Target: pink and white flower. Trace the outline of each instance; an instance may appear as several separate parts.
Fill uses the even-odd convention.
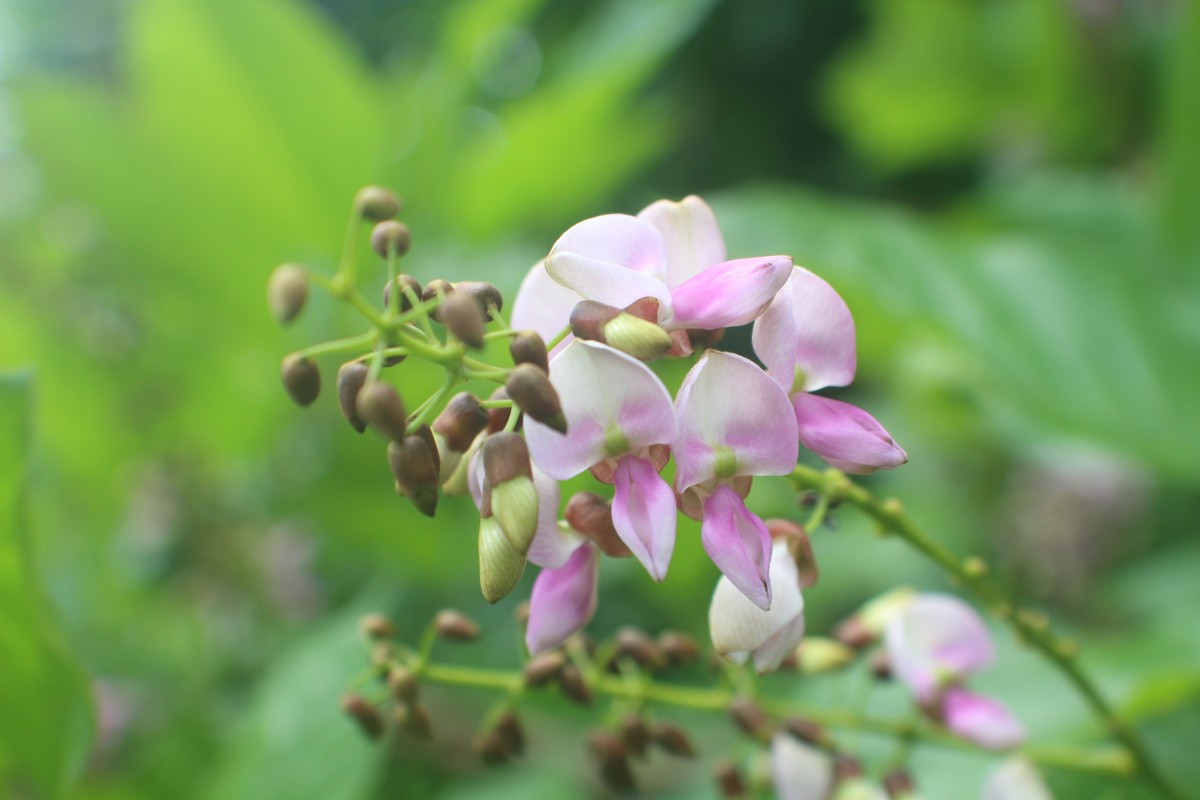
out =
[[[736,663],[744,663],[749,657],[761,675],[777,668],[800,645],[805,629],[800,576],[786,541],[776,541],[772,550],[769,570],[772,601],[770,610],[764,610],[751,601],[724,576],[718,581],[709,609],[709,623],[710,635],[715,651]]]
[[[679,426],[672,448],[676,462],[675,486],[684,512],[702,521],[702,543],[708,555],[734,586],[762,609],[770,609],[772,593],[768,575],[772,549],[770,533],[761,519],[747,509],[743,498],[748,494],[752,475],[788,475],[795,465],[798,450],[795,419],[785,393],[757,366],[741,356],[711,350],[705,353],[687,375],[674,402]]]
[[[513,304],[510,322],[513,330],[531,330],[537,332],[547,344],[568,326],[572,309],[583,297],[553,280],[546,271],[544,261],[540,261],[528,271],[520,286]],[[564,350],[575,337],[569,334],[551,350],[548,356],[552,359]]]
[[[600,558],[598,548],[588,541],[576,549],[561,567],[543,569],[535,580],[531,595],[529,616],[525,637],[526,645],[532,655],[556,648],[590,621],[596,610],[598,570]]]

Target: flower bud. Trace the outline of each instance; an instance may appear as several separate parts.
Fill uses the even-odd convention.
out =
[[[628,761],[626,749],[622,741],[615,735],[606,731],[593,731],[588,738],[588,747],[597,762],[602,780],[608,788],[619,794],[629,793],[635,791],[636,785]]]
[[[569,662],[564,664],[559,674],[560,686],[564,696],[576,703],[586,707],[590,707],[594,699],[592,690],[584,679],[579,669],[575,664]]]
[[[439,612],[436,616],[434,622],[434,627],[438,635],[447,640],[458,642],[470,642],[479,637],[479,627],[475,622],[463,614],[453,610],[446,609]]]
[[[523,754],[525,749],[525,733],[519,719],[514,711],[508,710],[502,714],[496,724],[494,729],[498,734],[508,753],[514,756],[519,756]]]
[[[377,223],[371,232],[370,241],[371,247],[380,257],[385,259],[389,257],[390,253],[394,252],[396,257],[402,257],[409,251],[411,239],[408,227],[399,221],[388,219]]]
[[[749,736],[765,741],[770,733],[769,721],[761,708],[749,698],[742,697],[732,700],[729,709],[730,716],[737,726]]]
[[[665,723],[661,723],[654,728],[653,737],[655,742],[661,749],[670,754],[681,757],[694,758],[697,753],[689,738],[680,727]]]
[[[509,348],[514,364],[521,364],[528,363],[539,367],[543,372],[548,373],[549,369],[548,353],[545,342],[539,334],[533,331],[522,331],[510,341]]]
[[[886,649],[879,649],[871,654],[869,666],[872,676],[879,681],[889,681],[894,678],[889,655]]]
[[[673,666],[680,666],[694,661],[698,655],[699,651],[696,641],[691,637],[683,633],[672,631],[666,631],[657,636],[657,644],[667,657],[669,664]]]
[[[377,613],[369,613],[360,618],[358,625],[363,635],[372,640],[392,639],[396,632],[394,624],[386,617]]]
[[[474,740],[473,749],[486,766],[493,767],[499,766],[508,761],[510,755],[508,749],[496,728],[493,728]]]
[[[396,484],[397,492],[409,498],[421,513],[431,517],[435,515],[438,499],[439,473],[435,450],[431,451],[428,439],[417,432],[406,437],[401,441],[391,441],[388,446],[388,459]]]
[[[488,426],[488,412],[482,408],[477,398],[469,392],[461,392],[452,398],[433,423],[432,430],[441,436],[447,448],[451,451],[462,454],[468,451],[478,435]]]
[[[714,776],[717,782],[722,798],[737,798],[746,796],[747,792],[745,782],[737,765],[729,761],[721,761],[714,771]]]
[[[613,524],[610,501],[591,492],[578,492],[570,498],[563,516],[571,528],[595,542],[603,553],[611,557],[630,557],[632,553],[619,536]]]
[[[385,729],[384,721],[374,706],[370,705],[360,694],[349,694],[343,697],[341,705],[343,712],[356,723],[365,736],[371,739],[376,740],[382,737]]]
[[[447,298],[455,292],[454,287],[448,282],[440,278],[429,281],[425,286],[421,294],[422,302],[427,302],[437,297]],[[429,313],[429,316],[436,321],[443,322],[442,311],[442,305],[440,305]]]
[[[366,422],[357,412],[357,397],[365,383],[369,373],[368,367],[360,361],[352,361],[343,364],[339,370],[337,378],[337,394],[339,407],[344,418],[359,433],[364,432],[367,426]]]
[[[268,304],[272,315],[280,324],[288,324],[298,316],[306,304],[309,280],[307,272],[297,264],[285,263],[274,270],[269,279],[267,289]]]
[[[567,433],[567,422],[562,410],[559,397],[546,372],[539,367],[529,363],[522,363],[511,369],[505,384],[506,393],[529,417],[560,433]]]
[[[399,293],[397,298],[399,310],[403,312],[411,310],[413,304],[409,296],[409,292],[420,301],[422,297],[422,287],[416,279],[406,274],[398,274],[394,281]],[[385,308],[389,308],[391,304],[392,281],[384,284],[383,295],[383,304]]]
[[[358,215],[366,220],[379,221],[391,219],[400,213],[401,203],[398,197],[388,189],[377,186],[365,186],[356,193],[354,200],[354,208]]]
[[[309,358],[291,354],[283,359],[281,367],[281,376],[284,387],[290,397],[298,406],[305,407],[310,405],[317,399],[320,389],[320,374],[316,364]]]
[[[819,570],[809,537],[802,526],[790,520],[780,519],[771,519],[764,522],[773,540],[781,540],[786,542],[788,551],[795,563],[801,587],[808,588],[816,584],[819,577]]]
[[[456,458],[454,451],[447,447],[447,452],[442,460],[443,464],[440,473],[443,477],[442,482],[442,491],[449,496],[456,496],[466,494],[470,491],[470,475],[471,463],[476,452],[486,437],[481,433],[473,442],[466,452]]]
[[[566,662],[564,655],[558,651],[550,651],[538,655],[530,659],[526,664],[523,671],[525,677],[526,685],[532,688],[541,687],[558,678]]]
[[[417,676],[409,669],[402,667],[395,667],[388,672],[386,680],[389,692],[396,700],[408,704],[414,703],[418,697],[419,685]]]
[[[798,668],[802,673],[811,675],[835,672],[852,663],[856,656],[856,651],[837,640],[821,637],[810,636],[803,639],[798,648]]]
[[[400,728],[414,737],[427,740],[431,739],[433,735],[431,715],[425,707],[416,703],[398,705],[394,713],[395,719]]]
[[[658,325],[622,310],[593,301],[585,300],[577,304],[571,313],[570,324],[573,333],[577,338],[602,342],[641,360],[646,361],[662,356],[670,350],[673,343],[670,335]]]
[[[623,716],[618,725],[619,736],[631,754],[640,758],[644,757],[651,738],[651,731],[640,713],[632,712]]]
[[[439,306],[440,320],[454,337],[469,347],[476,349],[482,349],[484,345],[485,319],[480,312],[476,300],[463,294],[455,293],[449,297]]]
[[[903,770],[897,769],[891,771],[884,777],[883,784],[891,800],[907,800],[914,797],[915,786],[911,776]]]
[[[491,283],[476,281],[461,281],[453,284],[455,293],[468,296],[474,299],[485,321],[490,319],[492,308],[499,312],[503,307],[503,299],[499,290]]]
[[[393,442],[401,442],[406,434],[406,412],[402,399],[394,387],[383,381],[368,381],[358,390],[355,405],[357,415],[387,439]]]
[[[784,731],[796,739],[823,749],[829,745],[829,739],[823,727],[816,723],[800,717],[792,717],[784,720],[782,727]]]
[[[615,668],[622,658],[630,658],[641,667],[653,670],[663,668],[666,664],[666,655],[652,639],[642,631],[628,626],[618,630],[615,639],[615,653],[609,667]]]
[[[481,518],[478,541],[480,562],[480,582],[483,596],[489,603],[494,604],[509,594],[519,581],[523,572],[526,560],[524,555],[513,547],[495,516]]]
[[[481,453],[491,512],[515,553],[524,559],[536,532],[538,520],[538,496],[532,477],[532,469],[525,440],[515,433],[502,432],[486,438]]]

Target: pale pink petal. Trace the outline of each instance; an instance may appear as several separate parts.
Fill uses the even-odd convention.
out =
[[[613,478],[615,494],[611,508],[614,526],[621,539],[654,579],[660,582],[665,578],[675,543],[677,510],[674,492],[660,476],[650,460],[628,455],[619,460]]]
[[[655,444],[668,444],[675,435],[675,414],[669,393],[655,374],[644,363],[601,343],[576,341],[551,362],[550,380],[557,392],[568,424],[567,434],[561,434],[529,418],[525,419],[525,437],[534,463],[548,475],[558,480],[567,480],[606,458]]]
[[[772,546],[770,535],[763,521],[747,509],[742,498],[729,486],[721,485],[704,501],[701,533],[702,543],[711,560],[740,592],[761,609],[771,609],[772,595],[769,573]]]
[[[685,379],[674,403],[679,426],[672,449],[676,460],[675,488],[679,491],[716,477],[719,447],[736,459],[736,475],[781,475],[790,473],[795,465],[798,452],[794,412],[785,393],[761,368],[743,357],[710,349],[700,359]]]
[[[754,665],[758,674],[766,674],[778,668],[790,654],[794,653],[802,640],[806,629],[804,615],[800,615],[793,618],[782,628],[777,631],[752,653]]]
[[[548,343],[568,325],[570,315],[575,305],[583,299],[580,295],[554,281],[548,274],[543,261],[534,265],[523,280],[513,304],[510,325],[515,330],[534,330]],[[551,358],[561,352],[573,338],[569,333],[566,338],[551,351]]]
[[[962,688],[955,687],[946,691],[942,701],[942,721],[946,728],[958,736],[990,750],[1008,750],[1024,742],[1026,736],[1025,729],[1006,706],[994,699],[972,693]]]
[[[801,742],[784,732],[778,732],[772,739],[770,759],[772,780],[776,796],[780,800],[828,800],[834,783],[833,764],[831,757],[823,751]]]
[[[650,296],[661,301],[660,315],[666,314],[670,304],[670,293],[664,281],[668,251],[661,235],[651,224],[628,215],[612,214],[589,219],[575,225],[559,238],[545,262],[547,273],[556,281],[587,299],[622,308],[640,298]]]
[[[989,774],[983,790],[982,800],[1053,800],[1052,796],[1033,764],[1026,757],[1014,756],[1006,759]]]
[[[986,624],[973,608],[952,595],[930,593],[918,595],[892,616],[885,629],[885,641],[893,674],[923,703],[932,702],[939,687],[955,682],[987,666],[993,660],[994,650]]]
[[[538,523],[536,532],[527,555],[528,560],[538,566],[554,569],[562,566],[574,551],[586,541],[581,535],[572,530],[563,530],[558,523],[560,496],[559,484],[535,466],[533,470],[533,478],[538,497]]]
[[[643,209],[637,216],[653,225],[663,237],[667,250],[667,269],[664,279],[669,287],[677,286],[706,268],[726,260],[726,247],[716,219],[710,207],[697,196],[691,195],[678,202],[660,200]]]
[[[577,549],[562,567],[555,569],[543,569],[534,582],[531,595],[529,616],[525,640],[530,653],[535,654],[556,648],[572,635],[586,625],[595,612],[597,603],[597,582],[599,561],[597,549],[590,543]]]
[[[482,509],[484,486],[484,478],[483,461],[480,455],[482,448],[477,446],[469,455],[471,459],[468,465],[467,480],[469,492],[477,509]]]
[[[663,324],[671,328],[715,329],[746,324],[760,315],[787,280],[792,270],[791,258],[784,256],[768,256],[722,262],[708,268],[671,290],[671,315]]]
[[[793,389],[796,369],[804,373],[803,385],[794,388],[809,392],[830,386],[845,386],[852,382],[856,368],[856,337],[853,319],[846,304],[829,284],[808,270],[797,267],[786,284],[754,325],[752,340],[755,352],[773,376],[789,393]]]
[[[759,673],[766,673],[776,668],[799,644],[804,634],[803,601],[800,582],[795,563],[784,542],[776,542],[772,548],[769,571],[772,599],[770,610],[764,610],[750,600],[724,576],[718,581],[709,610],[710,634],[715,651],[739,663],[752,654]]]
[[[851,404],[813,394],[800,392],[792,400],[797,423],[799,440],[802,445],[836,468],[851,474],[866,474],[876,470],[894,468],[907,462],[907,455],[884,428],[868,413]]]

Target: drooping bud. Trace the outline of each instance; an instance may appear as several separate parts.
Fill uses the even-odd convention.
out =
[[[737,765],[730,761],[720,761],[713,773],[722,797],[729,798],[738,798],[746,796],[747,792],[745,782]]]
[[[525,556],[514,548],[495,516],[481,518],[478,541],[480,561],[480,582],[483,596],[489,603],[494,604],[508,595],[520,580],[526,561]]]
[[[800,717],[791,717],[783,721],[783,730],[794,738],[823,749],[829,745],[829,739],[823,727],[816,723]]]
[[[897,769],[888,773],[883,780],[883,785],[891,800],[910,800],[914,797],[915,785],[910,775],[905,770]]]
[[[479,637],[479,627],[473,620],[461,613],[450,609],[439,611],[434,620],[434,627],[438,635],[447,640],[458,642],[470,642]]]
[[[611,557],[630,557],[632,553],[616,531],[612,517],[610,501],[591,492],[578,492],[570,498],[564,513],[564,518],[571,528],[595,542],[604,554]]]
[[[508,395],[526,415],[560,433],[567,433],[567,424],[558,394],[545,371],[531,363],[522,363],[511,369],[505,384],[505,388]]]
[[[355,406],[358,417],[369,425],[390,441],[396,442],[402,441],[406,434],[406,412],[403,401],[395,388],[385,381],[368,381],[358,390]]]
[[[305,306],[308,294],[308,274],[302,267],[291,263],[285,263],[276,268],[270,276],[267,287],[268,304],[273,317],[281,324],[288,324],[298,316]]]
[[[511,432],[502,432],[486,438],[481,452],[487,489],[492,513],[515,553],[524,559],[536,532],[538,520],[538,496],[532,477],[532,469],[527,446],[523,437]]]
[[[402,667],[395,667],[388,672],[386,680],[389,692],[396,700],[408,704],[415,702],[418,696],[419,684],[417,676],[409,669]]]
[[[473,741],[473,749],[486,766],[494,767],[504,764],[509,758],[509,752],[497,729],[493,727]]]
[[[388,461],[396,482],[397,491],[410,499],[420,512],[431,517],[435,515],[438,499],[439,473],[435,450],[431,450],[427,437],[415,432],[400,441],[391,441],[388,446]]]
[[[514,711],[508,710],[503,713],[496,724],[495,729],[509,754],[515,756],[523,755],[525,748],[525,733],[519,719]]]
[[[394,252],[396,257],[402,257],[410,250],[411,238],[408,227],[399,221],[388,219],[377,223],[371,232],[370,243],[373,250],[382,258],[388,258],[390,253]]]
[[[787,519],[772,519],[764,521],[773,540],[781,540],[787,543],[788,551],[795,563],[802,588],[809,588],[817,583],[819,576],[819,570],[809,537],[801,525]]]
[[[365,186],[356,193],[354,200],[354,209],[360,217],[373,221],[381,221],[391,219],[399,214],[401,209],[400,199],[392,192],[385,188],[377,186]]]
[[[625,746],[619,737],[607,731],[593,731],[588,738],[588,748],[597,762],[601,778],[608,788],[619,794],[630,793],[637,788],[629,765]]]
[[[290,397],[298,406],[305,407],[312,404],[318,397],[320,390],[320,375],[317,365],[311,359],[294,354],[290,354],[283,359],[281,367],[281,376],[284,387]]]
[[[561,690],[567,698],[580,705],[590,708],[594,699],[592,690],[583,677],[579,669],[575,664],[568,662],[562,668],[559,676]]]
[[[488,412],[482,408],[477,398],[469,392],[461,392],[453,397],[432,424],[432,430],[441,436],[445,444],[451,451],[461,454],[467,452],[478,435],[488,426]]]
[[[538,655],[529,660],[524,667],[523,672],[527,686],[534,688],[541,687],[558,678],[566,662],[564,655],[558,651],[550,651]]]
[[[475,300],[484,320],[490,319],[492,308],[499,312],[503,307],[503,297],[498,288],[488,282],[472,281],[461,281],[453,284],[455,293],[471,297]]]
[[[680,727],[665,723],[661,723],[654,728],[653,735],[654,741],[661,749],[670,754],[681,757],[692,758],[696,757],[696,751],[689,738]]]
[[[731,718],[739,728],[749,736],[765,741],[770,735],[770,727],[768,719],[762,709],[750,699],[745,697],[733,699],[729,707],[729,713]]]
[[[856,656],[856,651],[843,643],[829,638],[810,636],[803,639],[797,650],[799,670],[805,674],[822,674],[837,671],[851,664]]]
[[[640,713],[630,712],[622,717],[618,726],[619,735],[631,754],[640,758],[644,757],[651,738],[651,730]]]
[[[365,736],[374,740],[381,738],[385,729],[384,720],[375,707],[366,701],[360,694],[349,694],[343,697],[341,705],[343,712],[356,723]]]
[[[389,639],[395,635],[396,631],[394,624],[387,617],[377,613],[369,613],[360,618],[358,625],[362,634],[373,641]]]
[[[337,378],[337,392],[339,407],[343,416],[351,426],[359,433],[364,432],[368,423],[357,413],[357,398],[359,393],[366,381],[369,371],[366,365],[358,361],[344,363],[339,370]]]
[[[395,719],[400,728],[414,737],[427,740],[432,738],[433,734],[431,715],[425,707],[416,703],[398,705],[394,713]]]
[[[437,297],[447,298],[455,292],[454,287],[448,282],[440,278],[429,281],[425,286],[421,294],[422,302],[427,302]],[[429,316],[436,321],[442,322],[442,305],[440,305],[429,313]]]
[[[530,363],[538,367],[547,374],[549,369],[548,353],[545,342],[539,334],[533,331],[522,331],[511,340],[509,348],[514,364]]]
[[[585,300],[577,304],[571,313],[570,324],[573,333],[577,338],[602,342],[643,361],[648,361],[666,354],[673,344],[670,334],[656,324],[622,310],[593,301]]]
[[[666,655],[653,639],[641,630],[627,626],[618,630],[615,639],[615,650],[613,658],[609,665],[611,669],[616,669],[620,660],[624,658],[630,658],[641,667],[653,670],[662,669],[666,664]]]
[[[410,298],[410,293],[419,300],[422,298],[422,288],[419,282],[411,276],[404,274],[398,274],[394,282],[399,292],[398,297],[399,309],[402,313],[411,309],[413,304]],[[385,308],[390,307],[391,301],[392,281],[384,284],[383,295],[383,304]]]
[[[438,308],[440,320],[454,337],[469,347],[476,349],[482,349],[485,343],[485,319],[479,310],[477,301],[467,295],[456,293],[446,299]]]
[[[660,649],[666,654],[669,664],[673,666],[680,666],[694,661],[698,655],[699,649],[695,640],[686,634],[674,631],[664,631],[657,638],[657,643]]]
[[[892,670],[891,661],[886,649],[879,649],[871,654],[869,665],[872,676],[877,680],[883,682],[892,680],[894,676]]]

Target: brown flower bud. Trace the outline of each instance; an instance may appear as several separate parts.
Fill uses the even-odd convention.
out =
[[[890,659],[886,650],[880,649],[872,653],[869,664],[873,677],[879,681],[890,681],[893,676]]]
[[[375,707],[368,703],[360,694],[348,694],[343,697],[341,704],[343,712],[356,723],[365,736],[374,740],[381,738],[385,730],[384,720]]]
[[[489,767],[498,767],[509,760],[509,752],[498,730],[493,728],[475,739],[473,746],[474,750],[484,764]]]
[[[422,302],[427,302],[437,297],[447,298],[455,292],[454,287],[448,282],[440,278],[429,281],[425,286],[421,295]],[[443,303],[429,313],[429,316],[436,321],[443,322],[442,313]]]
[[[358,416],[392,443],[402,441],[406,433],[406,412],[403,401],[394,387],[383,381],[367,381],[358,391],[355,406]]]
[[[357,412],[357,400],[358,394],[366,382],[369,370],[366,365],[358,361],[344,363],[339,370],[337,378],[337,394],[339,407],[344,418],[359,433],[364,432],[367,426],[366,422]]]
[[[883,786],[892,800],[903,800],[913,794],[915,790],[915,785],[910,775],[902,769],[897,769],[889,772],[883,779]]]
[[[394,714],[396,722],[402,730],[417,738],[428,740],[433,737],[432,720],[431,715],[425,707],[417,703],[397,705]]]
[[[738,766],[731,761],[720,761],[714,771],[714,775],[722,797],[729,798],[737,798],[746,796],[746,785]]]
[[[692,637],[680,632],[667,631],[660,634],[657,638],[657,644],[667,657],[669,664],[673,666],[680,666],[694,661],[698,655],[699,651],[698,645]]]
[[[673,345],[671,335],[654,322],[642,318],[632,313],[596,302],[585,300],[577,304],[571,313],[570,324],[572,331],[577,338],[602,342],[641,360],[651,360],[667,353]]]
[[[527,446],[523,437],[511,432],[502,432],[488,437],[484,442],[481,452],[485,477],[484,506],[494,516],[513,549],[523,557],[528,551],[537,529],[539,500],[532,478],[532,469]]]
[[[395,635],[396,631],[394,624],[384,615],[376,613],[368,613],[361,617],[358,623],[359,629],[365,636],[372,640],[390,639]]]
[[[856,779],[862,777],[864,773],[862,765],[860,761],[852,756],[842,755],[836,755],[834,761],[834,768],[835,784]]]
[[[525,749],[525,736],[523,727],[514,711],[508,710],[502,714],[496,724],[494,729],[498,734],[508,754],[514,756],[519,756],[523,754]]]
[[[692,348],[696,349],[713,347],[723,339],[726,329],[722,328],[712,330],[696,329],[688,329],[687,331]]]
[[[568,662],[563,667],[559,675],[561,690],[567,698],[580,705],[590,708],[594,699],[592,690],[584,679],[581,672],[575,664]]]
[[[799,740],[813,745],[820,748],[828,747],[829,741],[823,728],[818,724],[809,720],[798,717],[792,717],[783,721],[783,729],[790,735]]]
[[[396,482],[397,491],[410,499],[421,513],[431,517],[435,515],[437,505],[439,476],[437,461],[427,442],[426,438],[418,434],[412,434],[399,441],[391,441],[388,446],[388,456],[389,464]]]
[[[551,651],[534,656],[525,664],[523,672],[527,686],[534,688],[541,687],[558,678],[566,662],[564,655],[557,651]]]
[[[531,603],[527,600],[518,603],[513,612],[514,621],[522,628],[527,627],[531,609]]]
[[[477,302],[469,296],[456,293],[448,298],[439,306],[440,320],[454,337],[470,348],[482,349],[485,343],[485,320],[478,308]]]
[[[763,710],[749,698],[741,697],[732,701],[729,708],[730,717],[743,732],[757,739],[763,739],[769,735],[769,722]]]
[[[865,625],[858,614],[854,614],[838,623],[834,630],[834,638],[851,648],[858,650],[864,649],[874,642],[875,636]]]
[[[661,749],[670,754],[681,757],[692,758],[696,757],[696,751],[689,738],[680,727],[665,723],[661,723],[654,728],[653,735],[654,741]]]
[[[640,758],[645,756],[651,737],[651,730],[639,713],[631,712],[622,717],[618,725],[619,736],[626,746],[630,754]]]
[[[389,692],[396,700],[408,704],[414,703],[418,697],[419,689],[418,677],[409,669],[402,667],[396,667],[388,671],[386,679]]]
[[[782,519],[772,519],[764,521],[773,539],[786,542],[788,550],[796,565],[802,588],[809,588],[817,583],[819,576],[818,565],[808,536],[802,526],[790,520]]]
[[[408,227],[399,221],[388,219],[376,224],[371,232],[370,243],[373,250],[382,258],[388,258],[390,253],[394,252],[397,257],[402,257],[409,251],[411,239]]]
[[[475,439],[488,425],[488,412],[481,407],[478,399],[469,392],[461,392],[452,398],[433,423],[432,430],[441,436],[450,450],[459,453],[465,453],[471,446]]]
[[[391,304],[392,283],[396,285],[398,292],[397,300],[399,311],[404,312],[414,307],[409,293],[419,301],[422,297],[422,288],[419,282],[411,276],[404,274],[398,274],[393,281],[386,282],[383,289],[383,307],[388,308]]]
[[[377,186],[365,186],[356,193],[354,200],[354,207],[359,216],[367,220],[378,221],[388,220],[398,215],[401,209],[400,199],[392,192],[385,188]]]
[[[293,321],[303,309],[307,301],[309,280],[307,272],[297,264],[286,263],[276,268],[270,276],[267,287],[268,304],[273,317],[281,324],[287,324]]]
[[[566,433],[567,425],[558,394],[545,371],[531,363],[522,363],[514,367],[509,373],[505,386],[508,396],[531,418],[561,433]]]
[[[489,434],[495,434],[505,429],[511,414],[516,412],[510,407],[487,408],[488,418],[487,430]],[[489,400],[506,400],[510,399],[504,387],[500,386],[493,390]],[[518,419],[515,430],[521,430],[524,422]]]
[[[484,319],[490,319],[492,308],[499,312],[503,307],[503,300],[502,295],[498,289],[490,283],[477,281],[461,281],[453,284],[455,293],[473,297]]]
[[[656,643],[644,632],[632,627],[622,627],[616,634],[614,659],[612,663],[616,664],[623,658],[630,658],[643,668],[654,670],[664,668],[667,662],[666,655]]]
[[[438,635],[450,641],[467,642],[477,639],[480,631],[478,625],[467,616],[454,610],[447,609],[439,612],[435,617],[434,626]]]
[[[612,521],[611,506],[607,499],[590,492],[579,492],[570,497],[563,516],[571,528],[595,542],[604,554],[613,557],[630,557],[632,553],[619,536]]]
[[[588,735],[588,749],[596,760],[601,778],[608,788],[617,793],[628,793],[634,791],[636,786],[628,761],[626,749],[621,739],[609,731],[594,731]]]
[[[284,387],[290,397],[298,406],[305,407],[310,405],[317,399],[320,389],[320,375],[317,365],[309,358],[291,354],[283,359],[281,367],[281,376]]]
[[[539,334],[533,331],[522,331],[511,340],[509,348],[514,364],[528,363],[537,366],[544,372],[549,373],[548,353],[545,342]]]

